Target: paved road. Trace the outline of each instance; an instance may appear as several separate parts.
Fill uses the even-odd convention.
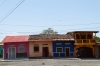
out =
[[[7,62],[0,62],[0,66],[100,66],[100,60],[93,60],[89,59],[85,60],[86,59],[80,60],[73,60],[59,59],[34,59],[32,60],[23,61],[19,60],[21,61],[17,61],[9,62],[11,61]]]

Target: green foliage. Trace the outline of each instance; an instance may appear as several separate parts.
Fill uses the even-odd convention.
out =
[[[39,34],[57,34],[59,33],[50,28],[46,29],[48,30],[43,30],[43,32]]]
[[[100,42],[100,37],[94,36],[94,37],[96,41],[96,42]]]

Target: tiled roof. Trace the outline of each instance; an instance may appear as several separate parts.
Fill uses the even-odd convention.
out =
[[[3,40],[2,42],[4,43],[7,42],[24,42],[28,41],[29,36],[6,36]]]
[[[69,34],[65,35],[67,34],[41,34],[39,35],[29,35],[29,40],[55,40],[53,41],[60,40],[74,40],[74,38]]]

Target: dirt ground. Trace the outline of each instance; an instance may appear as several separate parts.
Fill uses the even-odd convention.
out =
[[[100,66],[100,60],[92,60],[90,59],[86,60],[88,59],[84,60],[85,59],[81,60],[75,60],[61,59],[32,59],[30,60],[24,60],[10,61],[2,61],[0,62],[0,66]]]

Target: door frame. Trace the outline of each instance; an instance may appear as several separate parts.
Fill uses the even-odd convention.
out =
[[[15,59],[16,57],[16,47],[8,47],[8,59],[10,59],[9,56],[9,48],[15,48]]]
[[[70,47],[65,47],[65,58],[66,56],[66,49],[69,48],[69,58],[70,56]]]

